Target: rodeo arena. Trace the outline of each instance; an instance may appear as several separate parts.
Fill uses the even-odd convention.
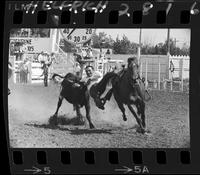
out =
[[[83,37],[81,29],[72,29],[66,32],[64,29],[50,29],[45,37],[38,34],[33,34],[30,29],[20,29],[17,33],[10,35],[9,51],[8,86],[8,111],[10,146],[14,148],[186,148],[190,147],[189,110],[189,70],[190,56],[186,55],[171,55],[170,51],[165,55],[142,55],[140,45],[138,45],[138,54],[134,55],[114,54],[113,50],[109,48],[92,48],[92,36],[97,30],[91,29],[88,36]],[[76,47],[70,53],[63,50],[63,39]],[[94,72],[98,72],[99,80],[92,84],[93,79],[81,80]],[[77,41],[70,41],[70,37],[77,34]],[[80,42],[78,37],[84,38],[85,42]],[[137,75],[135,80],[132,75]],[[130,61],[136,61],[136,65]],[[138,73],[133,72],[136,68]],[[88,44],[84,44],[87,40]]]

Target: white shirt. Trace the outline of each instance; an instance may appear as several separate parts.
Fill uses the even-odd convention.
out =
[[[82,50],[82,57],[86,57],[87,56],[87,52],[84,50]]]
[[[102,73],[98,71],[94,71],[92,76],[90,77],[86,76],[88,75],[82,77],[81,82],[87,82],[90,78],[91,80],[91,81],[89,85],[88,84],[88,89],[90,89],[93,84],[94,86],[94,84],[99,82],[102,78],[103,77]]]
[[[44,58],[42,54],[39,54],[38,59],[39,62],[44,61]]]

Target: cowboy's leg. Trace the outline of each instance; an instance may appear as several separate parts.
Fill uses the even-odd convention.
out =
[[[92,122],[90,112],[90,108],[91,110],[90,105],[90,98],[89,93],[87,90],[85,94],[86,102],[85,103],[86,117],[89,123],[90,129],[95,128],[94,124]]]
[[[106,101],[110,101],[111,97],[113,93],[113,88],[111,88],[106,94],[103,98],[101,98],[102,103],[105,105]]]
[[[103,101],[104,105],[108,99],[109,102],[113,93],[113,89],[116,89],[114,90],[118,91],[118,87],[117,87],[120,80],[119,76],[115,77],[117,78],[112,79],[112,88],[106,93],[108,94],[104,95],[106,96],[101,99]]]
[[[90,95],[94,100],[95,103],[98,108],[103,109],[104,109],[104,107],[102,103],[101,104],[100,96],[98,92],[98,90],[96,84],[94,84],[90,89]]]

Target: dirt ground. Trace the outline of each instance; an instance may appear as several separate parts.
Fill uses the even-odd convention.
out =
[[[121,113],[113,99],[106,104],[104,112],[97,108],[91,99],[92,110],[91,114],[93,122],[97,129],[89,129],[88,123],[82,126],[75,126],[64,123],[60,123],[57,128],[53,128],[48,125],[48,119],[55,113],[59,92],[59,85],[50,82],[49,86],[45,87],[41,84],[30,85],[13,84],[11,80],[9,80],[9,86],[11,90],[11,93],[8,97],[10,143],[11,147],[20,148],[93,148],[186,148],[190,147],[189,118],[189,95],[185,93],[176,93],[160,91],[154,91],[150,92],[152,96],[152,100],[146,103],[146,119],[147,127],[151,133],[149,134],[143,134],[136,132],[137,123],[126,107],[128,121],[123,121]],[[59,113],[60,117],[67,119],[75,117],[75,111],[73,111],[72,105],[64,101]],[[82,114],[85,115],[84,109],[82,109]]]

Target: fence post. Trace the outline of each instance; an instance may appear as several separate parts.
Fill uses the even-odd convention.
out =
[[[181,62],[181,90],[183,93],[183,81],[184,67],[184,57],[182,57]]]
[[[170,90],[173,91],[173,78],[172,74],[173,74],[170,70],[171,75],[170,80],[171,78],[170,85]]]
[[[14,67],[13,76],[13,80],[15,84],[16,82],[16,61],[15,63],[16,59],[17,58],[14,58],[14,62],[13,67]]]
[[[143,67],[142,68],[143,65],[141,61],[140,68],[140,76],[142,79],[143,72],[142,74],[143,69],[142,71]]]
[[[173,78],[172,73],[170,69],[170,61],[173,59],[171,55],[168,54],[168,69],[170,82],[170,88],[171,92],[173,89]]]
[[[148,79],[147,75],[148,71],[147,73],[148,69],[148,67],[147,58],[146,60],[145,73],[145,86],[147,89],[147,77]]]
[[[158,69],[158,88],[160,91],[160,60],[159,58]]]

